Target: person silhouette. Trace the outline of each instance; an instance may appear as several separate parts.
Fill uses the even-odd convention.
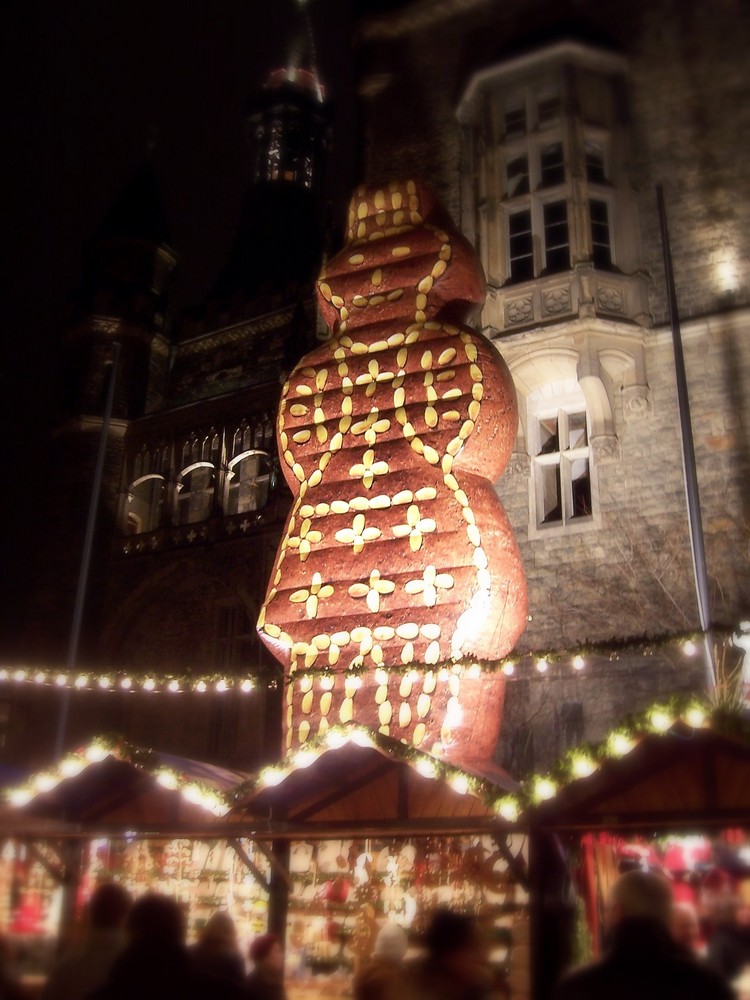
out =
[[[689,955],[673,939],[670,932],[673,902],[671,888],[666,878],[658,873],[633,870],[622,875],[612,888],[608,917],[611,930],[611,947],[602,959],[566,975],[557,987],[556,1000],[593,1000],[605,997],[609,1000],[683,1000],[686,996],[694,1000],[731,1000],[734,994],[722,978]]]
[[[126,945],[125,922],[133,904],[131,895],[125,888],[117,883],[106,883],[97,887],[92,894],[87,907],[88,925],[83,942],[64,956],[50,974],[42,994],[42,1000],[83,1000],[104,983],[113,964]]]

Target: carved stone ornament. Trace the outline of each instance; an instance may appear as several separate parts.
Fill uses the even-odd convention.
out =
[[[551,315],[555,315],[571,311],[571,300],[570,289],[567,287],[561,287],[544,292],[543,297],[543,308],[545,313]]]
[[[614,435],[602,435],[592,439],[592,447],[596,464],[601,465],[619,461],[621,454],[620,444],[618,438]]]
[[[506,323],[513,325],[528,321],[533,318],[533,305],[531,296],[514,299],[506,302],[505,307],[505,315]]]
[[[258,622],[259,635],[287,671],[286,747],[298,746],[335,723],[354,721],[459,761],[493,756],[502,708],[503,675],[458,676],[449,669],[455,660],[500,658],[512,649],[526,622],[526,582],[512,529],[492,487],[512,453],[517,425],[516,397],[509,371],[492,344],[463,324],[484,300],[484,278],[471,248],[422,184],[411,181],[356,192],[350,209],[347,245],[322,271],[318,284],[321,310],[333,332],[332,339],[301,359],[284,388],[276,427],[285,476],[295,495]],[[327,677],[303,674],[309,668],[326,668]]]
[[[600,285],[597,291],[598,301],[600,308],[608,312],[615,313],[619,313],[623,311],[624,298],[622,290],[614,286]]]
[[[648,387],[640,385],[625,386],[622,391],[623,401],[623,413],[626,421],[632,421],[642,419],[650,413],[651,407],[650,396]]]

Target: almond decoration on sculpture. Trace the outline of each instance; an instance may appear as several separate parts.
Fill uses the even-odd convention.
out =
[[[290,750],[321,726],[313,703],[295,681],[299,670],[326,669],[332,684],[319,706],[320,716],[368,726],[455,761],[491,758],[499,729],[504,676],[487,674],[464,680],[460,688],[434,677],[465,659],[489,660],[504,657],[514,646],[526,623],[526,587],[518,546],[493,486],[511,456],[517,427],[515,392],[508,369],[493,345],[467,325],[484,302],[485,282],[473,250],[426,187],[412,180],[357,190],[351,203],[347,243],[325,266],[318,283],[320,309],[333,335],[299,362],[283,389],[277,424],[285,477],[295,497],[274,565],[258,628],[261,639],[282,663],[291,695],[284,743]],[[379,674],[390,667],[414,667],[391,693]]]

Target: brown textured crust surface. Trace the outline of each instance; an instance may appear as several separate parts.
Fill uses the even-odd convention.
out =
[[[510,457],[517,426],[515,393],[507,368],[491,344],[460,323],[484,299],[484,279],[463,237],[430,221],[440,211],[420,184],[395,182],[386,190],[357,191],[350,214],[349,243],[319,277],[321,305],[335,336],[299,362],[284,389],[278,417],[278,441],[287,480],[296,494],[258,625],[261,638],[291,673],[310,667],[331,669],[328,690],[319,691],[308,678],[289,684],[286,745],[293,746],[330,724],[354,720],[433,749],[437,743],[455,758],[473,746],[472,757],[491,756],[498,730],[503,682],[497,678],[473,679],[439,672],[424,690],[425,670],[456,660],[501,658],[513,647],[526,622],[525,580],[515,539],[492,485]],[[386,678],[387,667],[414,665],[410,686],[402,677]],[[363,679],[345,675],[351,666],[367,669]],[[493,712],[482,704],[492,691]]]

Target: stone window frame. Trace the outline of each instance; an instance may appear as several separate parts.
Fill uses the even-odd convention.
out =
[[[525,398],[525,436],[527,452],[530,460],[529,491],[529,538],[535,538],[558,534],[576,533],[600,526],[598,483],[593,449],[591,445],[592,422],[586,397],[577,379],[569,377],[545,382]],[[540,421],[563,413],[563,420],[574,413],[583,413],[586,421],[586,447],[577,449],[561,448],[551,456],[541,457]],[[572,460],[584,459],[588,464],[590,512],[588,516],[573,516],[573,485],[570,466]],[[559,468],[561,491],[561,518],[548,522],[544,520],[544,487],[545,471],[552,463]],[[559,460],[554,463],[554,456]]]
[[[598,473],[601,466],[620,460],[620,446],[615,424],[616,396],[620,398],[621,418],[626,423],[647,418],[651,411],[651,396],[645,369],[645,331],[636,327],[625,329],[618,324],[594,319],[584,324],[577,320],[566,323],[540,343],[534,331],[524,332],[502,340],[502,353],[513,378],[518,398],[519,426],[514,452],[509,465],[510,475],[523,475],[529,481],[529,539],[580,532],[602,527]],[[592,512],[591,519],[576,518],[566,525],[558,522],[540,525],[536,515],[537,505],[532,467],[534,456],[534,432],[530,424],[530,413],[533,420],[537,398],[545,387],[564,382],[579,387],[585,401],[588,425],[589,466]]]
[[[589,224],[589,238],[591,246],[591,254],[593,266],[599,271],[617,271],[618,250],[617,241],[614,237],[613,220],[617,212],[617,200],[613,191],[601,190],[592,191],[589,187],[587,202],[587,216]],[[594,233],[593,229],[594,223],[591,211],[591,205],[593,201],[602,202],[607,206],[607,222],[609,234],[608,245],[610,261],[607,266],[596,262],[596,257]]]
[[[618,315],[649,327],[648,278],[644,267],[635,194],[629,175],[629,131],[623,106],[628,63],[622,56],[583,43],[560,42],[479,71],[471,77],[456,111],[463,137],[460,179],[462,229],[477,249],[488,280],[488,297],[482,324],[492,336],[565,315]],[[543,213],[545,203],[566,201],[569,244],[569,267],[565,270],[547,267]],[[512,278],[508,218],[526,207],[532,214],[533,277]],[[611,262],[594,261],[590,204],[593,199],[607,203]],[[540,149],[554,141],[562,142],[566,175],[562,184],[541,187]],[[555,79],[561,84],[560,116],[538,128],[534,116],[534,93]],[[522,93],[528,109],[525,134],[518,131],[506,139],[503,130],[503,102],[512,93]],[[525,153],[528,165],[529,193],[509,194],[506,166]],[[586,143],[601,146],[604,177],[589,177]],[[600,85],[606,86],[607,100],[586,99]]]
[[[567,172],[569,157],[568,142],[561,123],[555,122],[536,134],[524,133],[503,144],[502,163],[502,192],[499,200],[502,223],[500,243],[504,251],[498,256],[502,262],[500,269],[490,268],[489,258],[482,262],[489,273],[493,270],[502,286],[515,285],[554,273],[570,270],[572,265],[573,231],[570,205],[571,199],[571,187]],[[527,278],[519,278],[512,273],[511,241],[510,222],[511,218],[525,212],[529,213],[531,222],[532,274]],[[568,239],[567,266],[551,268],[548,258],[548,246],[545,207],[564,204]],[[561,162],[564,180],[551,183],[544,183],[543,153],[545,148],[561,146]],[[527,189],[511,195],[508,167],[524,158],[526,162]],[[489,246],[489,239],[484,239],[484,245]]]
[[[540,531],[553,527],[569,527],[590,521],[593,517],[593,497],[590,484],[592,476],[592,458],[590,445],[590,421],[585,397],[577,383],[574,392],[567,391],[561,396],[528,398],[527,403],[528,408],[527,427],[531,465],[531,517]],[[586,462],[589,482],[588,499],[590,510],[587,515],[575,515],[575,483],[574,470],[576,462]],[[547,474],[552,469],[556,470],[560,508],[559,517],[549,521],[546,520],[545,487],[549,478]],[[558,445],[556,449],[547,453],[543,453],[542,424],[554,418],[558,431]],[[585,427],[585,444],[571,447],[569,419],[575,415],[582,415]]]
[[[129,485],[127,494],[126,525],[126,534],[141,534],[156,530],[161,527],[164,515],[164,511],[168,500],[165,476],[159,473],[148,473],[135,480]],[[148,518],[133,508],[137,499],[136,490],[145,483],[159,480],[161,484],[161,494],[157,509],[157,513],[154,524],[153,509],[153,502],[148,505]],[[130,531],[131,523],[136,530]]]
[[[178,472],[174,493],[173,521],[176,526],[181,526],[200,523],[210,517],[213,511],[218,487],[218,469],[214,463],[202,460],[192,463]],[[182,514],[183,508],[190,505],[190,500],[198,494],[205,494],[207,498],[206,511],[199,517],[183,519]],[[198,490],[194,489],[192,485],[192,476],[198,469],[210,469],[212,474],[210,487],[205,487]],[[190,482],[185,481],[187,476],[191,477]]]
[[[257,411],[249,411],[247,416],[217,424],[203,424],[182,429],[171,435],[137,439],[128,451],[123,467],[123,478],[118,510],[118,522],[122,536],[143,535],[164,528],[198,523],[217,515],[230,517],[251,511],[230,512],[229,498],[236,465],[250,455],[257,454],[265,457],[268,468],[259,478],[266,478],[268,485],[266,499],[254,509],[260,511],[266,506],[277,481],[278,465],[275,455],[275,414],[269,408]],[[205,517],[185,522],[180,521],[181,498],[185,498],[183,477],[200,466],[211,467],[214,473],[213,496]],[[164,484],[160,516],[157,524],[144,528],[143,519],[132,511],[133,491],[144,479],[160,477]]]

